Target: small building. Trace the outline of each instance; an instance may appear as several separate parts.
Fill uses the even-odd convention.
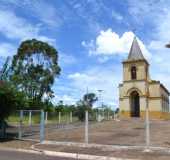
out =
[[[138,43],[136,38],[134,38],[128,57],[125,61],[122,62],[123,66],[123,81],[119,86],[119,99],[120,117],[144,117],[147,104],[148,104],[150,117],[154,119],[165,119],[170,118],[169,107],[169,92],[164,85],[159,82],[161,81],[152,80],[150,79],[149,72],[149,63],[144,57]]]

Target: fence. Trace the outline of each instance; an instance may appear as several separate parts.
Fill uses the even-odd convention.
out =
[[[124,145],[147,146],[145,147],[153,146],[170,147],[170,133],[169,120],[151,120],[146,123],[145,119],[136,118],[126,119],[118,119],[117,115],[114,114],[114,112],[97,110],[92,112],[88,111],[77,114],[78,113],[74,111],[70,112],[56,112],[50,113],[38,110],[36,111],[19,111],[15,113],[15,115],[10,116],[8,120],[9,127],[8,128],[8,134],[20,139],[29,139],[36,140],[42,142],[45,140],[51,141],[64,142],[72,142],[91,143],[113,145]]]
[[[8,123],[7,130],[7,136],[10,138],[29,139],[33,139],[36,140],[40,139],[40,133],[41,111],[39,110],[22,110],[20,111],[16,111],[15,113],[11,114],[7,120],[7,125]]]

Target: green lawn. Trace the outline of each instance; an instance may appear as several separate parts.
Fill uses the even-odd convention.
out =
[[[10,124],[19,124],[20,120],[19,115],[19,113],[16,113],[11,115],[5,120]],[[59,118],[58,114],[50,114],[52,113],[48,114],[48,123],[59,123]],[[32,124],[38,124],[40,123],[40,119],[41,117],[40,112],[36,112],[38,113],[32,113],[32,121],[31,119]],[[68,123],[70,122],[70,118],[69,114],[61,114],[60,124],[61,123]],[[22,121],[24,125],[29,125],[29,112],[26,113],[28,114],[24,114],[23,119],[23,121]],[[78,118],[76,117],[72,117],[72,122],[74,122],[78,121]]]

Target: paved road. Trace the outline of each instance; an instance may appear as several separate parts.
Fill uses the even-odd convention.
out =
[[[67,158],[55,157],[51,157],[43,155],[38,154],[34,154],[19,152],[14,151],[0,150],[0,160],[74,160],[76,159]]]

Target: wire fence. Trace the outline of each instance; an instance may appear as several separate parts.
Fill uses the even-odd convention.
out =
[[[27,111],[22,110],[16,112],[7,119],[7,135],[14,138],[35,140],[41,142],[45,141],[66,142],[72,142],[91,143],[107,145],[112,145],[145,146],[166,147],[170,147],[170,131],[169,120],[152,120],[148,121],[149,130],[147,130],[146,120],[139,118],[119,119],[118,115],[113,112],[109,111],[96,110],[92,112],[88,111],[81,113],[77,114],[77,111],[67,112],[45,112],[41,110]],[[149,134],[149,136],[146,135]]]

